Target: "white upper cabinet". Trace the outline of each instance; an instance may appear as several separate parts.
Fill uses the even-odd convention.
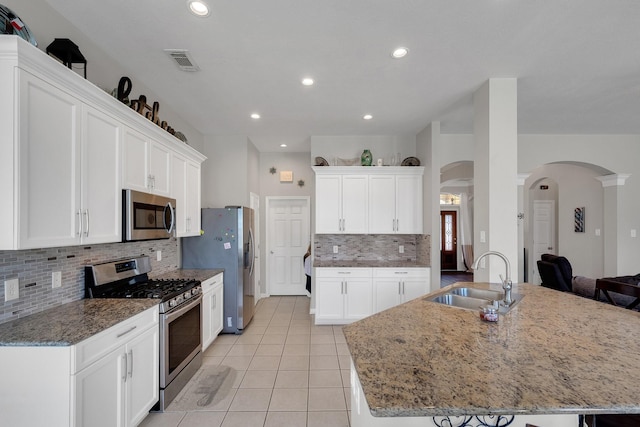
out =
[[[171,161],[171,189],[170,196],[176,200],[176,229],[177,237],[200,236],[200,221],[201,193],[200,189],[201,177],[201,164],[189,161],[181,155],[174,154]]]
[[[336,234],[340,233],[363,234],[421,234],[423,230],[422,223],[422,187],[424,168],[420,167],[313,167],[316,174],[316,233]]]
[[[339,233],[362,234],[367,232],[368,180],[367,175],[316,175],[316,233],[328,233],[335,234]]]
[[[170,179],[171,150],[162,144],[152,140],[147,136],[130,128],[125,130],[124,143],[123,172],[123,188],[129,189],[166,196],[170,194]]]
[[[188,160],[184,178],[188,197],[184,203],[188,217],[196,218],[184,228],[199,231],[200,187],[200,165],[205,157],[44,53],[17,36],[2,35],[0,39],[0,93],[6,94],[6,102],[0,103],[0,195],[6,204],[0,211],[0,250],[40,248],[121,241],[122,189],[127,188],[168,196],[172,190],[171,162],[174,154]]]
[[[403,175],[370,175],[369,180],[370,198],[372,202],[369,206],[369,219],[370,223],[369,232],[373,234],[422,234],[422,175]]]

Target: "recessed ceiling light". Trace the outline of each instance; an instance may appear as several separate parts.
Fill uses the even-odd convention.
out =
[[[253,119],[260,119],[261,115],[260,117],[260,114],[256,113],[252,113],[250,117]]]
[[[281,148],[286,148],[287,146],[288,145],[283,143],[281,144],[280,145]]]
[[[314,80],[311,78],[307,77],[302,79],[302,84],[306,86],[310,86],[314,84]]]
[[[391,55],[393,59],[399,59],[405,57],[408,53],[409,52],[408,48],[403,47],[399,47],[394,50]]]
[[[367,114],[363,116],[363,119],[366,120],[370,120],[372,119],[372,115],[368,114]]]
[[[210,12],[209,8],[206,3],[201,0],[188,0],[189,10],[194,14],[198,16],[203,17],[208,16]]]

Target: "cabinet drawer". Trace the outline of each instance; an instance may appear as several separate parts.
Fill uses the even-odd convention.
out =
[[[223,285],[223,273],[220,273],[206,280],[201,283],[202,288],[202,292],[205,293],[211,291],[215,288],[219,286]]]
[[[372,270],[371,268],[326,268],[316,268],[315,270],[316,278],[320,278],[324,277],[329,278],[371,278]]]
[[[75,360],[71,360],[71,371],[75,373],[80,371],[111,351],[139,335],[150,327],[158,327],[159,317],[159,308],[156,306],[133,317],[119,323],[81,342],[75,346]]]
[[[373,268],[373,278],[405,278],[428,277],[429,275],[429,268]]]

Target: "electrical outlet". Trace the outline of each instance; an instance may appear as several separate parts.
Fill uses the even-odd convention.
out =
[[[403,245],[399,245],[399,253],[402,254],[404,253],[404,247]]]
[[[62,286],[61,281],[61,272],[57,271],[58,272],[52,272],[52,288],[58,288]]]
[[[333,253],[336,254],[338,253],[338,247],[339,246],[335,245],[333,247]]]
[[[156,250],[156,259],[157,261],[161,261],[162,259],[162,251],[158,250],[157,252]]]
[[[636,229],[631,229],[630,234],[631,237],[634,238],[637,236]]]
[[[19,280],[17,279],[13,279],[9,280],[5,280],[5,302],[17,299],[19,298]]]

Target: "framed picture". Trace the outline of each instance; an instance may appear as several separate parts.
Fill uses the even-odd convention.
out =
[[[280,174],[280,182],[293,182],[293,172],[291,171],[281,171]]]
[[[576,207],[574,213],[574,231],[577,232],[585,232],[585,207]]]

